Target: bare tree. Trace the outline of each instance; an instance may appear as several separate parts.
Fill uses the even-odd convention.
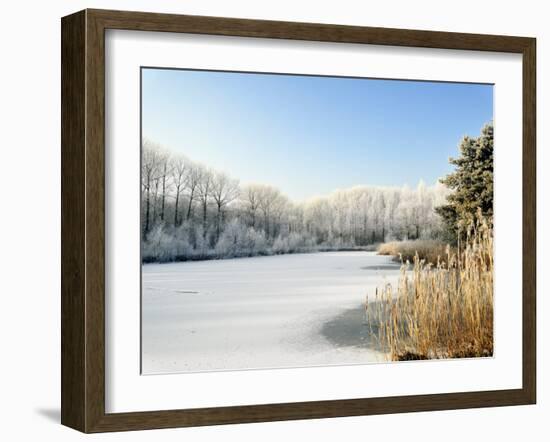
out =
[[[171,174],[171,155],[167,151],[163,151],[160,155],[159,162],[159,179],[161,183],[161,202],[160,217],[161,221],[164,221],[165,215],[166,197],[169,190],[169,178]]]
[[[203,236],[206,237],[207,229],[207,214],[208,204],[211,198],[213,181],[213,172],[209,169],[205,169],[201,175],[200,180],[198,184],[198,198],[201,204],[202,210]]]
[[[150,220],[151,198],[151,189],[158,177],[159,167],[160,150],[159,146],[150,140],[144,138],[142,142],[142,171],[141,175],[142,187],[142,193],[144,193],[145,205],[145,224],[143,232],[144,239],[149,232],[151,225]]]
[[[273,201],[271,209],[271,216],[273,221],[272,226],[272,233],[274,237],[281,234],[288,235],[289,231],[288,221],[289,219],[289,215],[292,205],[289,199],[284,195],[277,190],[278,195]]]
[[[250,219],[251,225],[254,229],[256,226],[256,215],[259,208],[259,201],[260,199],[259,194],[261,190],[261,186],[254,184],[249,184],[243,188],[241,193],[243,202],[247,215]]]
[[[180,222],[178,218],[178,213],[180,196],[185,189],[189,167],[188,166],[188,160],[182,154],[172,158],[171,167],[171,173],[172,183],[174,187],[175,196],[174,217],[174,226],[178,226]]]
[[[239,181],[231,178],[226,174],[222,172],[213,173],[211,194],[217,208],[216,235],[216,242],[220,236],[223,213],[224,208],[239,196]]]
[[[188,204],[186,216],[186,219],[189,220],[192,214],[193,202],[196,196],[197,189],[201,181],[204,169],[201,165],[195,164],[191,164],[190,169],[188,174],[187,185],[186,187],[188,192]]]
[[[153,209],[152,212],[152,220],[154,224],[157,220],[157,216],[158,196],[160,183],[161,181],[158,174],[154,179],[153,186],[153,191],[151,200],[152,200],[151,204]],[[160,163],[159,165],[159,173],[160,175]]]
[[[271,221],[270,217],[272,212],[273,207],[276,201],[281,195],[279,190],[271,186],[265,185],[261,185],[258,189],[259,204],[258,205],[263,215],[264,223],[264,230],[267,237],[269,238],[271,234]]]

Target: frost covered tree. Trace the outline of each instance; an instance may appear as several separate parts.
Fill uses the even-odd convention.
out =
[[[281,198],[281,194],[279,190],[271,186],[265,185],[258,185],[258,195],[259,201],[258,206],[263,215],[263,228],[265,233],[268,238],[271,236],[272,228],[272,220],[271,218],[277,203],[277,199]]]
[[[211,192],[212,198],[215,203],[217,211],[216,222],[216,240],[218,240],[220,236],[223,218],[223,212],[226,206],[232,203],[239,195],[240,190],[239,187],[239,181],[230,177],[226,174],[222,172],[217,172],[213,174],[212,181],[212,188]]]
[[[163,149],[159,155],[159,170],[158,179],[160,186],[161,197],[160,218],[161,222],[164,222],[165,218],[166,198],[170,190],[170,176],[172,169],[172,165],[173,161],[169,152]]]
[[[241,186],[238,180],[226,173],[208,168],[181,155],[168,153],[155,143],[144,139],[142,166],[142,228],[144,260],[163,261],[179,259],[203,259],[362,247],[390,239],[440,238],[443,230],[441,218],[434,209],[445,203],[448,192],[447,186],[441,183],[429,187],[421,181],[415,188],[401,187],[357,186],[299,202],[293,202],[277,188],[263,184],[248,184]]]
[[[244,207],[245,212],[250,221],[250,226],[254,228],[256,227],[256,220],[259,206],[261,187],[260,185],[250,184],[243,187],[241,193],[241,203]]]
[[[456,238],[459,231],[463,229],[473,220],[479,208],[485,217],[492,218],[493,212],[493,123],[488,123],[482,129],[479,137],[464,136],[459,145],[459,157],[448,160],[455,166],[455,171],[440,181],[452,191],[447,198],[447,204],[438,207],[436,211],[444,220],[450,236]]]
[[[186,189],[188,193],[188,202],[186,216],[186,220],[189,221],[192,214],[193,204],[197,195],[197,190],[202,179],[204,168],[200,165],[192,163],[190,165],[190,169],[187,176]]]
[[[179,155],[172,158],[171,176],[174,189],[175,204],[174,205],[174,226],[180,225],[180,219],[178,218],[178,214],[180,202],[180,198],[186,187],[189,169],[187,157],[186,159],[183,155]]]
[[[148,139],[144,139],[142,145],[142,159],[141,182],[142,195],[144,194],[145,205],[144,228],[144,236],[149,233],[151,224],[151,219],[152,192],[154,184],[158,180],[161,162],[161,149],[159,145]]]
[[[198,183],[198,198],[200,202],[202,209],[202,220],[203,234],[206,238],[207,230],[207,221],[208,205],[212,197],[213,177],[213,171],[210,169],[204,169],[201,175],[200,179]]]

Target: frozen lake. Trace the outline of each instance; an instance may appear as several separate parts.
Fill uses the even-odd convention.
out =
[[[399,265],[392,263],[390,257],[377,255],[373,252],[325,252],[209,261],[143,265],[142,334],[142,370],[144,374],[178,372],[269,368],[353,364],[381,361],[385,356],[372,348],[363,317],[364,300],[367,294],[373,299],[375,289],[387,282],[395,283],[399,274]]]

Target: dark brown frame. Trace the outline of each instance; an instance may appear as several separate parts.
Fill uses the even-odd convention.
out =
[[[532,38],[287,22],[100,10],[84,10],[62,19],[62,332],[62,395],[61,420],[63,424],[84,432],[98,432],[316,418],[529,404],[536,402],[536,49],[536,40]],[[105,308],[104,300],[105,202],[105,83],[105,29],[120,29],[349,43],[519,53],[523,59],[523,386],[519,389],[292,403],[107,414],[105,408]]]

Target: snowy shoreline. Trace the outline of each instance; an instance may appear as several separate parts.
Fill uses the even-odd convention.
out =
[[[142,258],[142,265],[147,264],[160,264],[175,263],[192,262],[220,260],[267,257],[288,255],[335,252],[374,252],[380,244],[372,244],[374,245],[350,247],[321,247],[313,249],[308,248],[284,253],[262,253],[240,256],[230,256],[206,255],[202,255],[195,257],[184,256],[180,257],[177,256],[171,260],[161,261],[150,258]]]

